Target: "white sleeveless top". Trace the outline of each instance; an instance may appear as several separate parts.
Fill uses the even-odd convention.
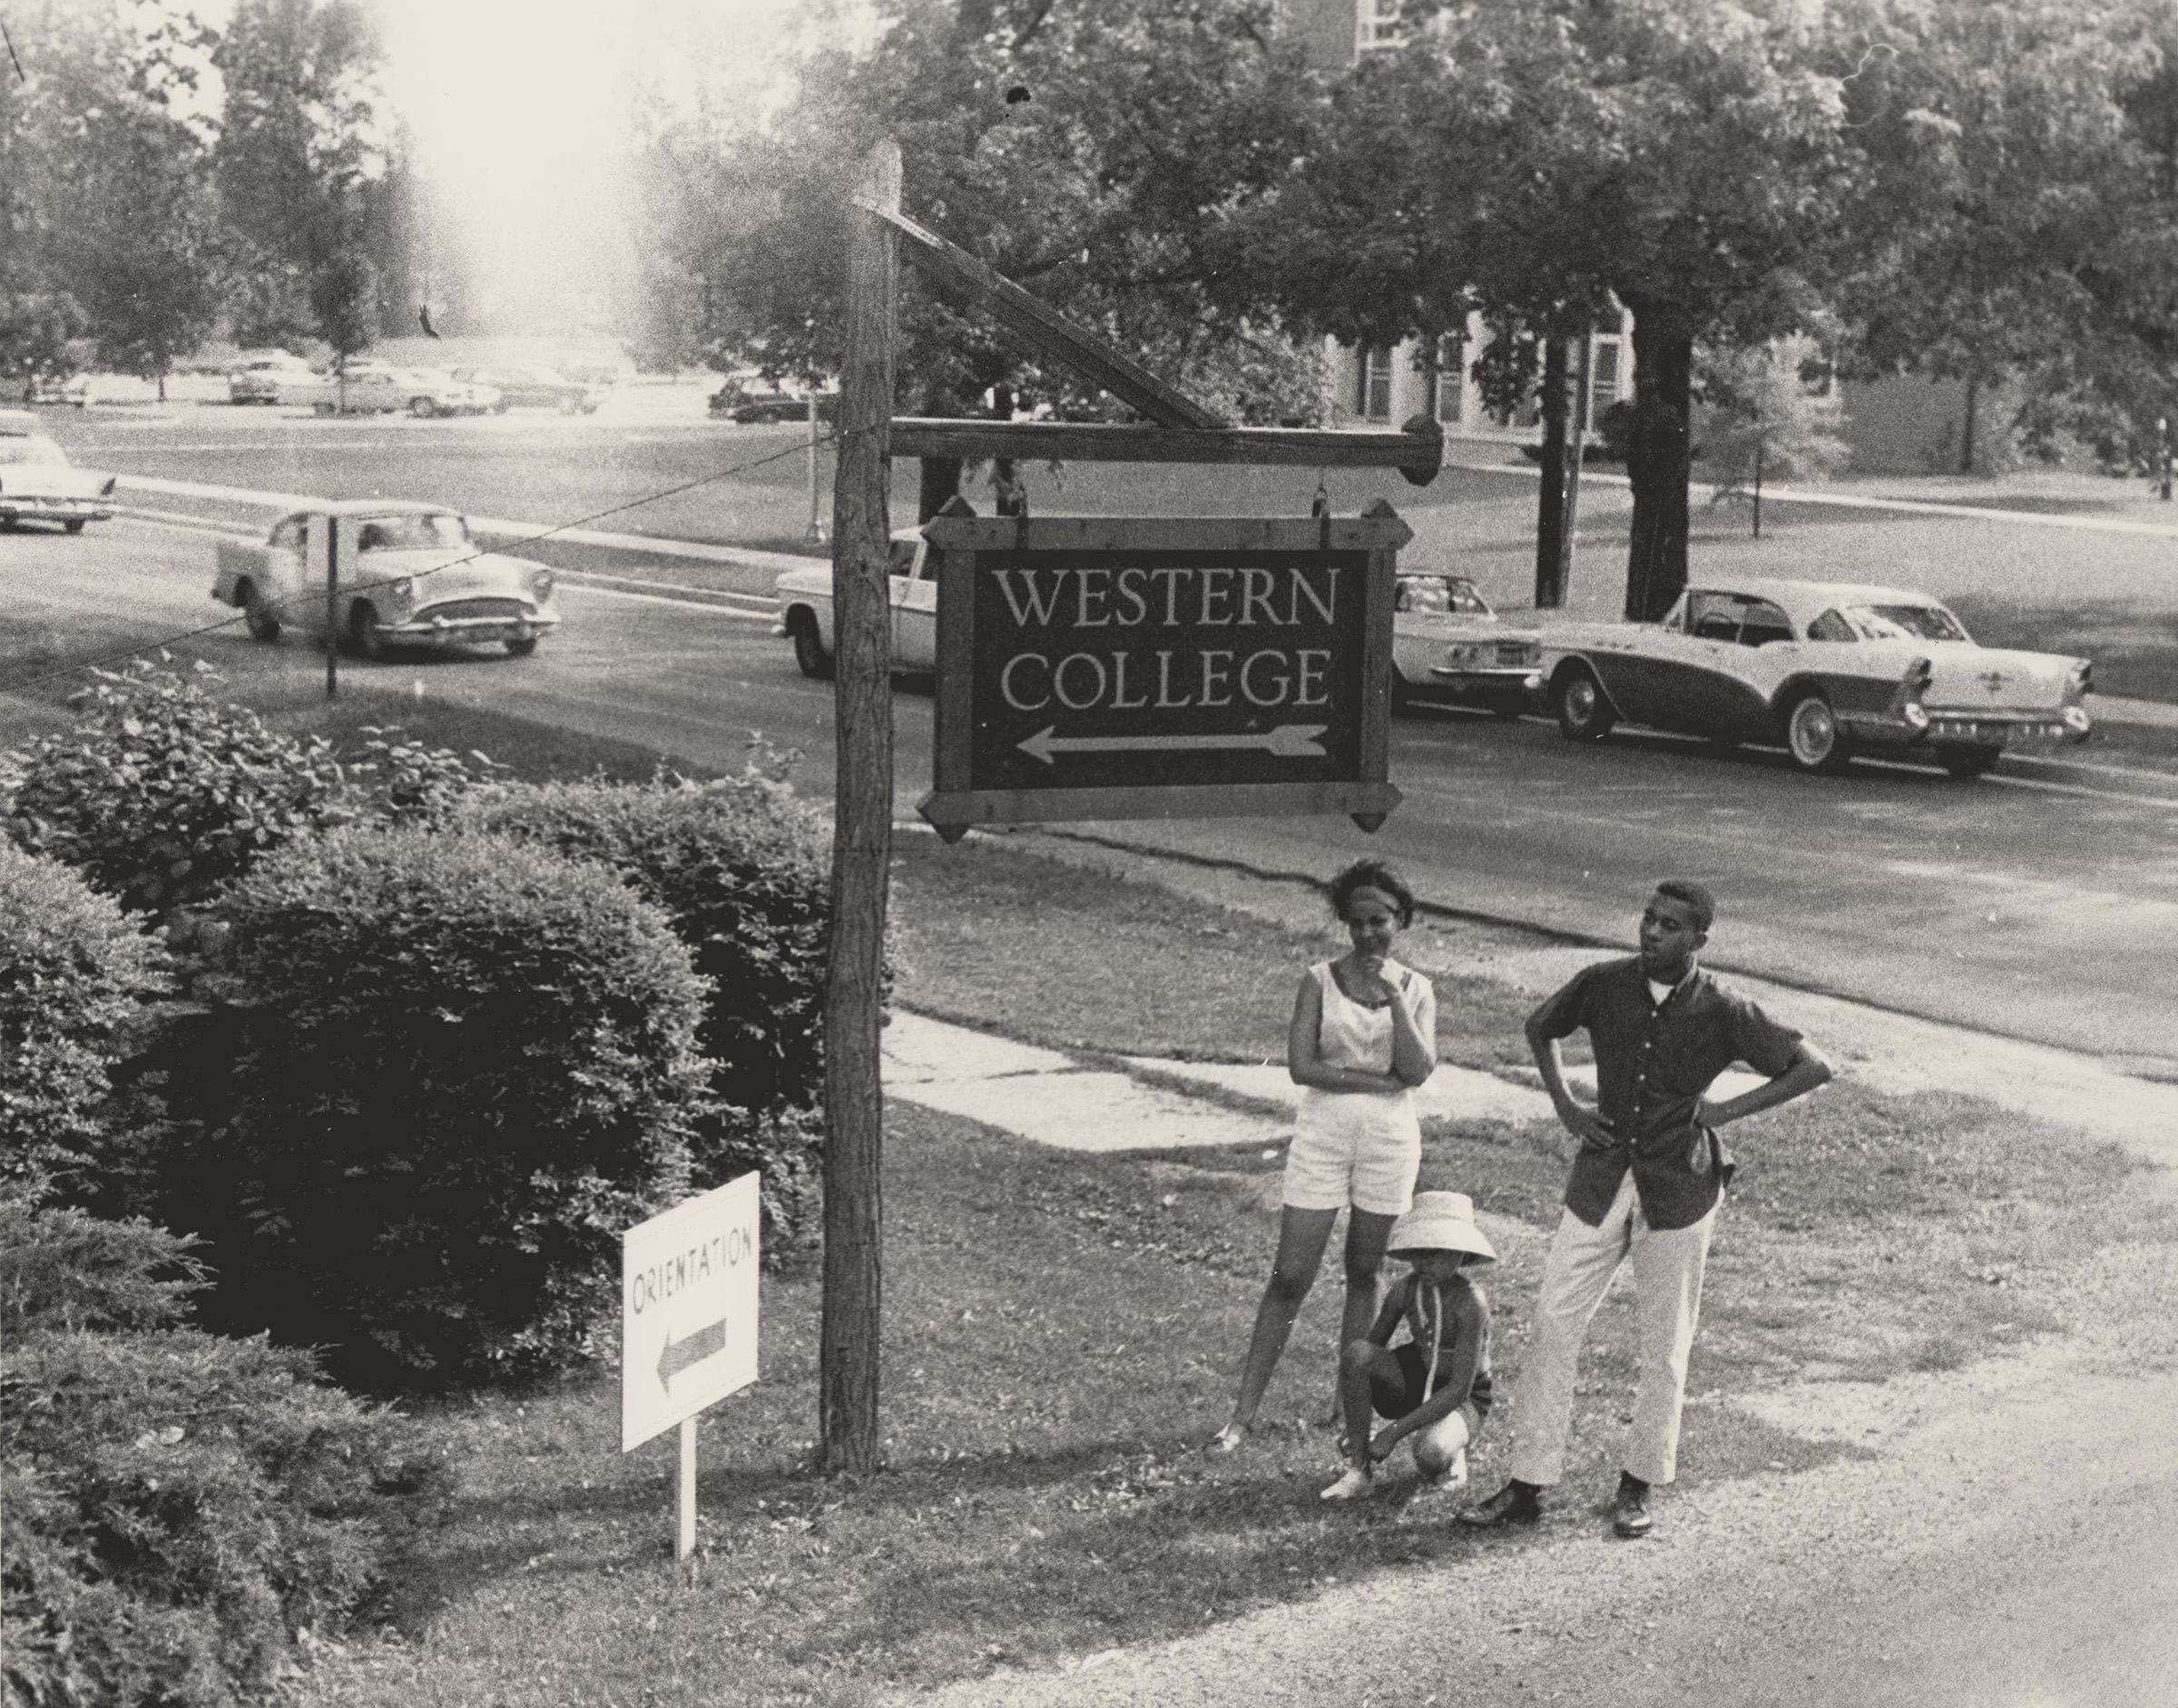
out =
[[[1320,992],[1320,1052],[1328,1065],[1378,1073],[1390,1073],[1393,1064],[1393,1027],[1388,1007],[1373,1008],[1351,1000],[1341,989],[1329,961],[1311,967]],[[1412,1013],[1418,975],[1391,960],[1383,966],[1386,981],[1394,985]]]

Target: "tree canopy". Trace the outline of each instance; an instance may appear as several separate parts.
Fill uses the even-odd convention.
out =
[[[685,116],[661,124],[643,157],[648,247],[671,260],[653,288],[701,321],[701,339],[721,367],[745,360],[782,375],[826,372],[837,365],[846,206],[862,156],[880,134],[902,146],[907,211],[1055,306],[1244,420],[1313,416],[1320,391],[1313,364],[1280,336],[1259,292],[1233,285],[1232,212],[1283,175],[1303,135],[1303,115],[1318,84],[1294,45],[1279,39],[1272,0],[892,0],[868,45],[820,47],[800,60],[792,99],[760,123]],[[961,316],[911,281],[903,300],[902,392],[922,408],[957,414],[995,386],[1026,384],[1044,398],[1079,407],[1090,402],[1066,377],[1037,369],[981,322]]]

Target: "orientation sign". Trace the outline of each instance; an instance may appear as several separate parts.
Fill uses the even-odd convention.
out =
[[[1397,552],[1411,534],[1387,505],[1359,518],[934,518],[923,530],[938,554],[937,720],[934,792],[919,804],[925,817],[950,839],[975,823],[1346,812],[1373,829],[1400,798],[1387,780],[1391,617]]]
[[[623,1237],[623,1451],[630,1450],[758,1379],[758,1175],[752,1173],[682,1203],[627,1231]]]

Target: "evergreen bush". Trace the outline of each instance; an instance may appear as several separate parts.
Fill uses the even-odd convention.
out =
[[[162,1183],[162,1220],[205,1232],[220,1286],[199,1311],[218,1327],[270,1328],[281,1341],[321,1346],[335,1374],[368,1386],[413,1385],[542,1373],[589,1356],[594,1320],[616,1294],[617,1234],[688,1190],[690,1138],[709,1108],[696,1036],[705,990],[664,918],[606,871],[480,832],[352,827],[292,844],[262,860],[221,898],[221,975],[251,1003],[233,1049],[233,1113],[172,1146]]]
[[[201,1279],[188,1239],[151,1226],[3,1202],[0,1206],[0,1486],[7,1520],[0,1545],[0,1604],[6,1702],[30,1708],[92,1703],[153,1703],[217,1708],[261,1694],[274,1683],[299,1630],[334,1630],[357,1612],[387,1573],[394,1495],[429,1492],[444,1481],[435,1462],[408,1458],[396,1420],[318,1382],[309,1356],[253,1341],[223,1340],[179,1326],[184,1297]]]
[[[0,1192],[34,1200],[71,1187],[73,1177],[94,1172],[113,1088],[113,1069],[129,1050],[132,1025],[162,984],[160,950],[109,899],[93,892],[75,872],[0,841]]]
[[[472,796],[460,811],[465,821],[608,867],[667,914],[711,987],[701,1036],[719,1110],[696,1134],[696,1184],[711,1186],[754,1168],[760,1172],[766,1259],[775,1264],[808,1242],[819,1212],[824,1066],[822,1013],[830,913],[829,828],[783,781],[754,771],[711,783],[636,786],[594,782],[514,786]]]

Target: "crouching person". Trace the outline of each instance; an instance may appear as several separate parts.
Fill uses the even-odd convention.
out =
[[[1390,1229],[1386,1254],[1410,1264],[1409,1272],[1392,1285],[1371,1329],[1341,1350],[1340,1391],[1349,1469],[1321,1494],[1325,1500],[1349,1500],[1369,1490],[1378,1466],[1404,1440],[1410,1440],[1422,1492],[1457,1490],[1467,1485],[1467,1450],[1492,1404],[1488,1303],[1468,1271],[1496,1258],[1493,1247],[1475,1224],[1471,1202],[1466,1194],[1439,1191],[1417,1193],[1411,1208]],[[1392,1345],[1402,1322],[1409,1338]],[[1375,1417],[1388,1420],[1371,1432]]]

